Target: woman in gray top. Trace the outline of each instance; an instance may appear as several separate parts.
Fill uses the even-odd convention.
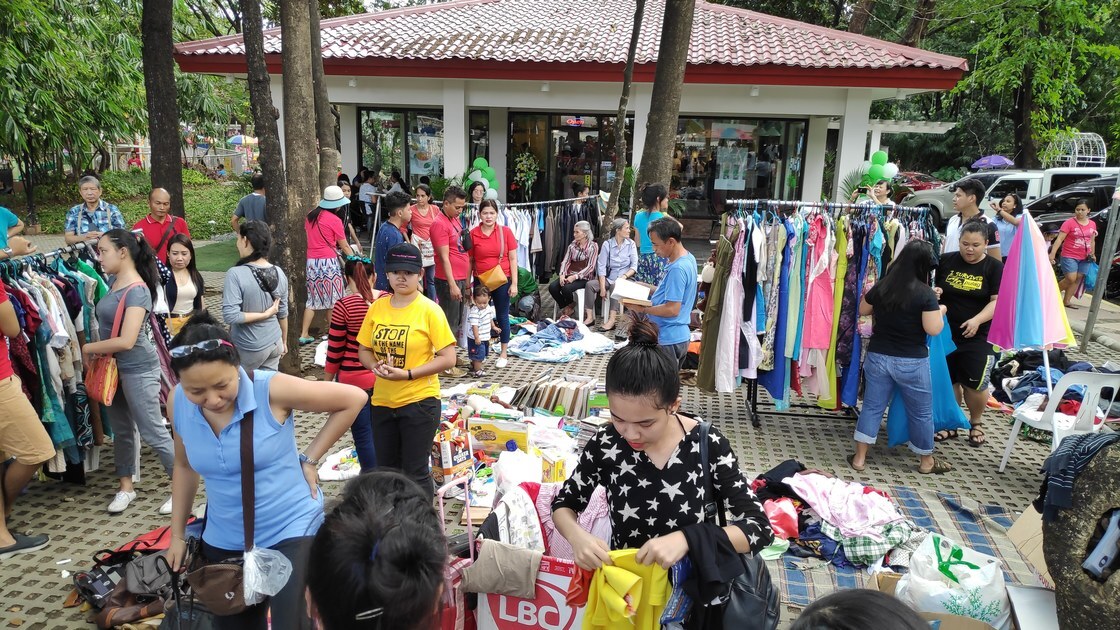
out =
[[[238,351],[242,368],[247,372],[258,369],[278,371],[280,357],[286,353],[285,339],[287,335],[288,299],[288,280],[282,270],[267,261],[271,246],[271,237],[268,225],[259,221],[250,221],[240,225],[237,246],[241,259],[227,273],[224,286],[222,311],[224,320],[230,327],[231,338]]]
[[[116,474],[119,479],[119,490],[107,509],[109,513],[122,513],[137,496],[133,483],[138,461],[137,433],[157,454],[169,478],[172,474],[174,459],[173,442],[160,412],[160,365],[151,336],[150,314],[160,281],[155,255],[149,244],[125,229],[112,229],[99,238],[98,247],[103,271],[110,276],[111,289],[96,305],[100,341],[86,343],[81,350],[87,364],[91,358],[103,355],[114,355],[119,373],[119,385],[112,403],[105,408],[114,434],[114,455]],[[114,320],[122,299],[125,305],[118,334],[113,336]],[[163,514],[171,514],[171,501],[169,497],[158,511]]]

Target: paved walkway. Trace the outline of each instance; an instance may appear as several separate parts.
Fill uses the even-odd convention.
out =
[[[709,394],[687,386],[682,393],[684,411],[715,421],[733,443],[744,470],[752,477],[792,457],[808,467],[876,486],[903,485],[921,489],[957,492],[981,502],[1022,510],[1036,494],[1040,480],[1037,470],[1049,449],[1030,440],[1019,440],[1007,469],[1002,475],[996,471],[1009,430],[1008,416],[990,411],[985,420],[990,444],[977,449],[968,447],[964,439],[938,444],[938,453],[956,468],[946,475],[920,475],[914,458],[903,448],[872,447],[865,472],[857,473],[848,468],[844,457],[852,450],[853,417],[794,406],[790,413],[777,413],[763,391],[760,395],[761,428],[755,429],[748,422],[742,390],[727,394]],[[170,486],[150,448],[143,447],[142,479],[137,485],[139,497],[125,514],[109,515],[105,510],[115,491],[112,447],[100,447],[100,469],[89,472],[84,486],[45,480],[33,482],[18,504],[8,524],[17,530],[51,535],[51,546],[34,554],[19,556],[0,563],[0,622],[0,626],[39,629],[85,628],[87,614],[76,609],[62,609],[61,605],[72,585],[70,574],[89,567],[91,556],[99,549],[116,546],[141,533],[166,524],[168,519],[156,512],[168,495]],[[514,386],[538,375],[542,370],[553,369],[554,373],[604,377],[609,354],[553,366],[512,358],[504,370],[488,364],[489,379]],[[326,419],[324,415],[299,413],[296,417],[297,438],[301,447],[307,445]],[[1099,343],[1091,343],[1086,353],[1071,349],[1070,356],[1099,364],[1118,355]],[[220,307],[218,295],[207,295],[207,306],[216,312]],[[338,494],[340,484],[325,484],[328,499]],[[305,365],[310,364],[312,348],[302,350]],[[220,287],[221,273],[206,278]],[[782,616],[793,617],[797,611],[786,611]],[[457,522],[457,510],[448,515]],[[350,444],[347,436],[339,444]],[[1111,318],[1119,311],[1110,308]],[[200,493],[196,505],[205,499]]]

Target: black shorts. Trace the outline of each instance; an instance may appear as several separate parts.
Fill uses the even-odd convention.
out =
[[[982,390],[987,388],[990,381],[990,374],[998,356],[992,345],[984,341],[966,341],[958,345],[955,351],[948,355],[946,359],[950,376],[952,383],[961,385],[976,390]]]

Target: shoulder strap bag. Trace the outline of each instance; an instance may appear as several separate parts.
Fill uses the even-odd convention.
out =
[[[169,216],[169,225],[163,234],[157,246],[155,246],[154,251],[158,253],[171,236],[175,233],[175,216]]]
[[[186,578],[195,600],[213,614],[219,616],[226,616],[238,614],[247,608],[244,597],[244,568],[242,556],[217,562],[207,562],[199,549],[195,554]],[[253,445],[253,411],[248,411],[241,420],[240,452],[244,542],[245,551],[252,549],[254,542],[255,502],[255,479]],[[252,383],[252,374],[248,382]]]
[[[777,592],[774,588],[765,562],[758,556],[749,553],[739,554],[745,571],[728,584],[728,593],[723,599],[723,628],[751,628],[757,630],[776,630],[779,620],[780,612]],[[699,421],[700,451],[706,502],[704,506],[705,520],[715,520],[721,528],[726,526],[726,517],[722,502],[714,491],[709,458],[709,422]]]
[[[500,253],[497,264],[491,269],[479,274],[479,279],[491,292],[506,284],[509,280],[502,267],[502,263],[507,254],[506,249],[506,231],[504,226],[500,225],[495,225],[495,230],[498,234],[500,243]]]
[[[118,387],[119,375],[115,357],[110,355],[95,357],[88,366],[85,377],[85,382],[88,398],[93,401],[105,405],[111,405]],[[124,289],[117,307],[111,332],[111,339],[119,336],[123,322],[123,318],[127,305],[127,297],[131,290],[144,283],[138,282],[130,285]]]

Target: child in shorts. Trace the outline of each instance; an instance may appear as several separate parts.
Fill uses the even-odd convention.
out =
[[[489,353],[489,342],[492,330],[497,328],[494,321],[496,315],[494,307],[490,305],[490,292],[483,284],[475,285],[472,292],[472,303],[468,310],[468,354],[472,367],[472,376],[477,377],[485,376],[481,366]]]

